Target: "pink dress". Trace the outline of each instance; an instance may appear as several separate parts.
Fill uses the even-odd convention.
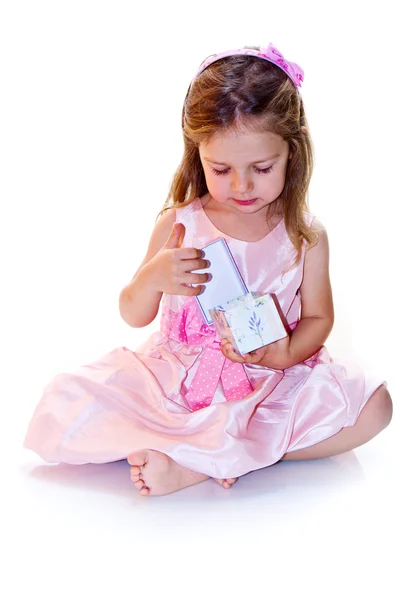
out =
[[[119,460],[140,449],[152,449],[165,453],[181,465],[213,477],[235,477],[275,463],[286,453],[308,447],[328,438],[343,428],[354,425],[362,409],[372,394],[384,381],[366,376],[356,365],[334,362],[324,346],[311,358],[283,371],[252,365],[240,365],[224,359],[213,327],[205,325],[194,297],[164,295],[160,329],[134,352],[124,347],[117,348],[95,362],[56,377],[48,384],[30,422],[24,445],[39,454],[45,461],[75,464],[112,462]],[[199,248],[219,237],[225,237],[249,291],[275,293],[289,325],[293,329],[299,320],[301,300],[299,290],[303,277],[304,247],[300,264],[282,275],[294,259],[294,249],[282,220],[268,235],[258,242],[244,242],[225,235],[212,224],[198,199],[188,206],[177,210],[177,220],[186,226],[185,246]],[[314,216],[307,213],[306,218],[310,224]],[[204,379],[205,389],[200,388]]]

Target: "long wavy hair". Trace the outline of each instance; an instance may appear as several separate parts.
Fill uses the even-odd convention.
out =
[[[182,112],[182,127],[184,142],[184,153],[180,164],[174,175],[167,199],[159,215],[171,208],[187,205],[208,192],[205,177],[199,155],[199,144],[210,140],[213,135],[226,131],[249,129],[275,133],[288,142],[292,157],[288,161],[284,187],[278,199],[270,205],[271,210],[267,214],[268,221],[278,208],[283,215],[287,232],[296,250],[295,266],[300,260],[304,240],[310,247],[317,242],[318,236],[307,224],[304,213],[309,212],[307,194],[313,168],[313,149],[302,99],[293,83],[281,68],[267,61],[247,55],[222,58],[207,67],[192,83],[187,93]]]

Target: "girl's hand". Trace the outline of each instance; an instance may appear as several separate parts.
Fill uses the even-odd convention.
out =
[[[290,345],[290,339],[288,335],[282,339],[262,347],[252,352],[242,355],[235,352],[230,342],[225,339],[221,340],[221,349],[225,357],[234,362],[254,364],[280,370],[286,369],[292,366],[291,358],[289,349]]]
[[[174,223],[170,236],[166,243],[152,259],[143,268],[147,271],[149,284],[155,291],[173,295],[196,296],[200,294],[204,289],[204,285],[198,285],[210,281],[211,275],[206,273],[192,273],[193,270],[203,269],[210,266],[210,262],[203,259],[204,253],[202,250],[194,248],[181,248],[182,243],[185,233],[185,228],[183,224],[179,223]],[[197,284],[195,288],[188,284]]]

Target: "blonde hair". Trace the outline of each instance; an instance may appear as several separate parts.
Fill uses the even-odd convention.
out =
[[[304,213],[309,212],[307,194],[313,168],[313,150],[302,99],[293,83],[281,69],[272,63],[252,56],[240,55],[221,59],[207,67],[194,81],[188,91],[182,113],[182,128],[184,140],[184,153],[180,164],[173,178],[168,197],[160,214],[171,208],[187,205],[208,192],[205,177],[199,155],[199,143],[208,141],[214,135],[224,130],[240,130],[244,128],[275,133],[288,142],[291,156],[288,162],[284,187],[279,197],[279,207],[284,218],[286,229],[296,251],[295,266],[300,261],[304,240],[310,247],[317,242],[318,236],[306,222]],[[278,202],[274,202],[272,212],[268,219],[275,214]]]

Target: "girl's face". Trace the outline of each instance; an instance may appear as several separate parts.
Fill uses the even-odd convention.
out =
[[[227,208],[243,214],[254,214],[265,209],[278,198],[284,187],[287,164],[290,157],[289,152],[289,144],[278,135],[270,132],[257,132],[246,130],[239,133],[233,131],[215,135],[205,143],[200,143],[199,152],[209,193],[214,200]]]

